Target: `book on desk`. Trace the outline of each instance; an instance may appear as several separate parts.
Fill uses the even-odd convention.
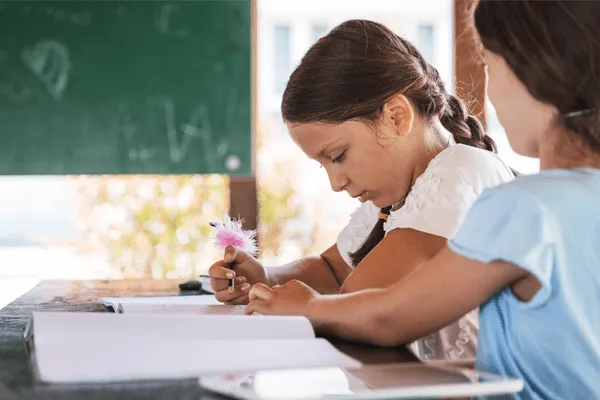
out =
[[[24,336],[31,343],[35,372],[41,383],[112,384],[116,382],[195,378],[203,388],[242,399],[271,399],[262,389],[245,387],[246,377],[270,378],[269,391],[278,390],[276,396],[293,391],[294,395],[307,394],[311,398],[330,398],[322,395],[336,393],[352,399],[375,398],[431,398],[433,394],[442,394],[444,398],[452,394],[513,393],[522,389],[522,382],[492,375],[490,381],[481,381],[478,372],[447,370],[421,364],[405,365],[367,366],[341,352],[325,339],[317,338],[310,322],[302,317],[243,316],[244,307],[219,304],[213,296],[188,296],[161,297],[103,297],[97,301],[116,313],[86,312],[33,312]],[[353,382],[360,376],[362,383],[356,387],[345,381],[333,386],[326,374],[333,371],[339,377],[341,373]],[[328,383],[306,392],[306,375],[316,376]],[[304,382],[302,392],[288,379],[293,376]]]
[[[107,382],[152,379],[182,379],[196,377],[204,373],[240,371],[257,368],[307,367],[333,365],[344,367],[361,366],[360,362],[344,354],[323,338],[317,338],[310,322],[303,317],[243,315],[243,307],[217,304],[213,296],[175,296],[160,298],[101,298],[100,302],[119,311],[115,313],[87,312],[33,312],[24,334],[26,340],[32,344],[37,374],[40,380],[46,382]]]
[[[183,314],[206,315],[245,315],[245,306],[241,305],[226,305],[216,300],[215,295],[185,295],[187,296],[142,297],[104,297],[99,300],[104,306],[117,313],[135,313],[158,314]]]

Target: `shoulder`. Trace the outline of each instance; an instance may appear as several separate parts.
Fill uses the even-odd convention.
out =
[[[428,201],[447,202],[455,204],[462,201],[467,208],[485,189],[497,186],[514,180],[514,175],[511,170],[498,155],[489,151],[463,145],[453,145],[438,154],[428,165],[425,171],[416,181],[407,199],[407,203],[411,203]]]
[[[469,209],[484,190],[513,180],[514,177],[509,167],[495,154],[484,150],[469,147],[462,145],[454,145],[438,154],[428,165],[424,173],[418,177],[406,199],[403,207],[392,213],[384,227],[387,232],[397,228],[411,228],[435,235],[448,238],[455,233]]]
[[[512,181],[493,187],[485,189],[474,204],[472,208],[480,207],[485,204],[490,204],[494,207],[513,210],[515,205],[525,205],[529,208],[542,209],[542,204],[537,197],[531,190],[528,183],[529,177],[520,177]]]
[[[493,187],[514,180],[514,175],[509,166],[495,153],[485,150],[460,144],[449,147],[437,155],[431,162],[428,169],[437,170],[439,174],[442,171],[449,176],[455,175],[474,187],[478,192],[486,188]]]
[[[600,170],[588,168],[582,168],[578,169],[561,169],[543,170],[535,174],[525,175],[521,175],[513,182],[512,186],[517,187],[543,202],[549,197],[554,198],[558,195],[562,195],[583,189],[594,189],[594,187],[600,188]]]
[[[563,214],[564,209],[572,205],[575,198],[578,205],[582,207],[593,204],[595,196],[600,195],[600,172],[593,173],[588,170],[547,170],[531,175],[522,175],[510,182],[485,190],[482,196],[482,201],[491,202],[496,202],[510,208],[527,204],[531,209],[535,209],[548,215],[553,214]],[[576,208],[570,211],[572,216]]]
[[[504,238],[506,244],[514,243],[515,238],[520,245],[529,241],[518,238],[524,234],[530,238],[537,237],[547,239],[554,236],[553,231],[559,231],[555,219],[544,202],[531,187],[530,182],[538,180],[534,178],[525,176],[495,187],[484,190],[471,207],[460,230],[459,237],[470,237],[480,240],[487,236],[486,242],[492,243],[499,238]]]
[[[480,165],[493,165],[499,167],[506,167],[501,159],[497,154],[490,151],[462,144],[455,144],[443,150],[432,160],[432,164],[440,163],[451,164],[456,166],[477,164]]]

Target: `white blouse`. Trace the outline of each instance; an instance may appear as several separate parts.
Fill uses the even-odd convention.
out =
[[[495,153],[457,143],[439,153],[428,165],[424,173],[418,177],[402,207],[396,211],[392,211],[384,225],[385,234],[395,229],[410,228],[449,239],[455,234],[470,207],[484,189],[496,186],[514,179],[512,171]],[[478,308],[437,332],[412,343],[408,346],[421,360],[449,360],[474,358],[476,354],[478,326]],[[340,232],[337,242],[338,249],[348,265],[353,266],[348,253],[356,251],[362,244],[376,224],[379,209],[370,202],[365,202],[353,213],[347,226]]]

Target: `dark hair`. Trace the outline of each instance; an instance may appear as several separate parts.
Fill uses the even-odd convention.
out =
[[[572,1],[560,0],[508,2],[504,1],[480,0],[474,11],[474,23],[482,44],[488,50],[504,58],[511,69],[533,97],[542,102],[555,106],[559,113],[559,121],[569,133],[596,152],[600,150],[600,1]]]
[[[481,124],[476,117],[470,116],[463,102],[447,92],[437,70],[427,63],[416,47],[381,24],[365,20],[350,20],[339,25],[311,47],[291,75],[283,96],[281,108],[284,120],[291,123],[307,123],[311,122],[338,123],[353,119],[371,122],[380,117],[383,106],[392,96],[401,93],[409,100],[421,117],[431,119],[437,117],[458,143],[496,152],[495,142],[486,135]],[[383,222],[381,218],[359,250],[350,255],[354,266],[358,264],[384,237]],[[380,210],[389,215],[390,206]]]

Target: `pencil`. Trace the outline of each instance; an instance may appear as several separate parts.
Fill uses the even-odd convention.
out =
[[[235,286],[235,279],[230,279],[228,285],[228,293],[231,294],[233,293]],[[232,269],[232,264],[227,264],[230,266],[227,268]]]

